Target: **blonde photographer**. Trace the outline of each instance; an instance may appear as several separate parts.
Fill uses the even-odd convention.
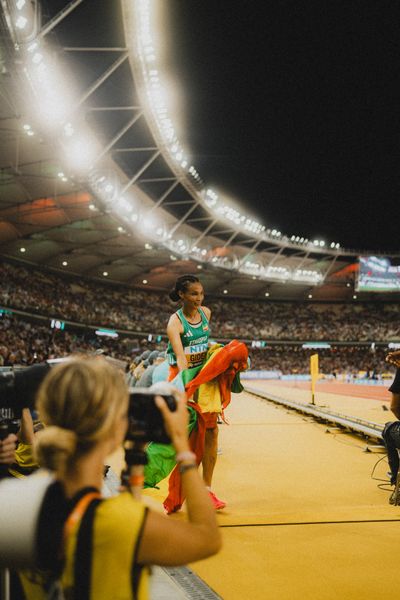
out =
[[[122,444],[127,430],[128,391],[122,374],[101,358],[79,358],[57,366],[45,377],[38,394],[37,409],[46,428],[37,435],[37,458],[40,465],[54,473],[55,479],[48,488],[41,508],[37,531],[38,553],[37,570],[20,574],[27,599],[43,600],[60,587],[65,597],[98,600],[148,598],[148,565],[181,565],[210,556],[219,550],[221,541],[213,509],[206,489],[198,474],[195,461],[189,449],[187,438],[187,411],[184,398],[179,398],[176,412],[170,412],[162,397],[155,398],[176,451],[187,501],[188,519],[178,521],[148,509],[127,491],[113,498],[102,499],[100,495],[105,458]]]

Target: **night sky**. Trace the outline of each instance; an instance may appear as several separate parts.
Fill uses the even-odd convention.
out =
[[[345,247],[375,250],[400,250],[398,229],[400,180],[400,3],[396,1],[280,0],[235,3],[224,0],[168,0],[169,15],[167,20],[170,70],[180,83],[183,96],[184,141],[203,180],[236,200],[268,227],[276,227],[284,233],[339,242]]]

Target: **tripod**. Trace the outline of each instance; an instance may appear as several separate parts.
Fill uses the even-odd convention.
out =
[[[121,481],[131,492],[134,498],[140,500],[144,482],[144,468],[148,461],[146,453],[144,449],[145,444],[142,442],[131,440],[126,440],[124,445],[125,451],[125,457],[126,467],[121,475]]]

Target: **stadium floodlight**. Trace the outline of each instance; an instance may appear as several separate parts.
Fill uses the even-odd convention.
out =
[[[62,264],[62,266],[68,266],[68,262],[67,261],[63,261]]]
[[[308,282],[316,284],[322,282],[324,276],[318,271],[310,269],[295,269],[292,279],[299,282]]]
[[[15,22],[15,26],[19,29],[25,29],[26,26],[28,22],[28,19],[25,17],[21,15],[19,16],[18,16]]]
[[[62,126],[68,113],[73,105],[73,99],[71,93],[71,85],[66,83],[65,78],[60,69],[53,56],[46,53],[45,48],[36,42],[28,46],[23,55],[24,61],[24,69],[25,73],[34,93],[34,106],[35,112],[42,123],[43,127],[54,129]]]
[[[86,137],[82,136],[75,136],[63,142],[64,153],[67,162],[70,168],[78,172],[88,171],[93,165],[98,154],[98,147],[94,139],[88,136]]]
[[[182,256],[186,255],[190,253],[191,246],[191,242],[187,236],[181,236],[177,239],[170,234],[168,234],[164,242],[167,247],[176,254],[178,254]]]
[[[26,252],[26,248],[24,247],[20,247],[20,251],[21,253],[25,253]]]

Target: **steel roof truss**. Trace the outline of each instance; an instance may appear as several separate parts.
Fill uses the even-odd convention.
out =
[[[94,164],[98,162],[105,154],[109,152],[114,145],[139,119],[144,113],[140,112],[129,120],[127,124],[120,130],[95,159]]]
[[[173,227],[170,231],[170,235],[173,235],[178,228],[184,223],[190,214],[194,211],[198,204],[198,202],[195,202],[185,214]]]
[[[75,104],[74,108],[75,110],[81,106],[111,75],[122,65],[128,57],[128,53],[125,52],[104,72],[102,76],[97,79],[87,90],[83,95],[79,101]]]
[[[139,178],[148,168],[161,153],[161,151],[157,150],[139,170],[128,182],[123,188],[121,192],[121,194],[122,194],[138,180]]]
[[[42,38],[44,37],[51,31],[72,12],[75,8],[81,4],[83,0],[72,0],[69,4],[56,15],[44,26],[42,28],[37,37]]]

